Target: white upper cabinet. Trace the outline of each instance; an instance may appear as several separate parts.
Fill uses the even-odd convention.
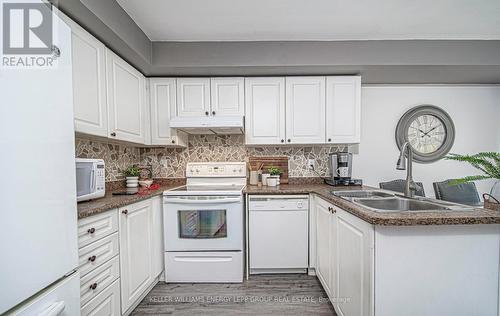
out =
[[[187,146],[187,135],[179,131],[170,128],[170,121],[175,113],[176,103],[176,78],[149,78],[150,102],[150,114],[151,136],[151,145],[170,145]]]
[[[103,44],[75,23],[66,19],[72,30],[73,93],[75,130],[77,132],[98,136],[108,137],[108,123],[106,97],[106,49]]]
[[[114,139],[137,143],[144,144],[146,140],[145,133],[145,112],[145,95],[146,89],[144,76],[129,64],[108,49],[106,57],[107,61],[107,94],[110,137]]]
[[[175,115],[177,117],[191,117],[210,116],[210,78],[177,78],[177,109]]]
[[[247,144],[277,144],[285,142],[285,77],[263,77],[261,78],[245,78],[245,136]]]
[[[286,77],[286,142],[304,144],[325,143],[325,77]]]
[[[333,76],[326,79],[326,139],[327,143],[359,143],[361,131],[361,77],[357,76]]]
[[[238,78],[222,77],[220,78],[211,78],[211,115],[216,116],[237,116],[242,117],[244,114],[244,78]]]

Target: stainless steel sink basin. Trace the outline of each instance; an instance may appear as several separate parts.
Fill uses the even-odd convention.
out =
[[[380,212],[389,212],[412,211],[431,211],[448,210],[452,210],[449,208],[435,203],[419,200],[408,199],[404,198],[394,197],[395,198],[373,199],[366,199],[358,198],[353,200],[356,204],[373,209]]]
[[[394,194],[389,193],[380,191],[372,190],[352,190],[350,191],[333,191],[332,194],[336,195],[343,198],[351,200],[355,198],[381,198],[394,197]]]

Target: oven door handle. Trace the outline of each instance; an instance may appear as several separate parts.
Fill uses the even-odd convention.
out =
[[[240,197],[236,197],[238,198],[231,198],[211,199],[201,200],[193,199],[171,198],[167,198],[165,199],[165,203],[186,204],[222,204],[233,203],[237,203],[241,201]]]

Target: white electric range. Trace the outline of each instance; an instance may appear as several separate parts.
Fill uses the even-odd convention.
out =
[[[207,162],[205,163],[188,163],[186,169],[186,185],[164,192],[164,208],[165,266],[166,282],[243,282],[243,239],[244,235],[243,222],[244,215],[243,196],[242,192],[246,184],[246,162]]]

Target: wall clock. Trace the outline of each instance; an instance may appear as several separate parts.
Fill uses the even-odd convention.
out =
[[[442,158],[448,153],[453,145],[455,136],[455,130],[453,122],[450,116],[443,110],[438,107],[431,105],[420,105],[409,110],[401,117],[397,125],[395,134],[398,147],[400,149],[404,142],[408,141],[414,151],[414,160],[418,162],[427,163],[433,162]]]

